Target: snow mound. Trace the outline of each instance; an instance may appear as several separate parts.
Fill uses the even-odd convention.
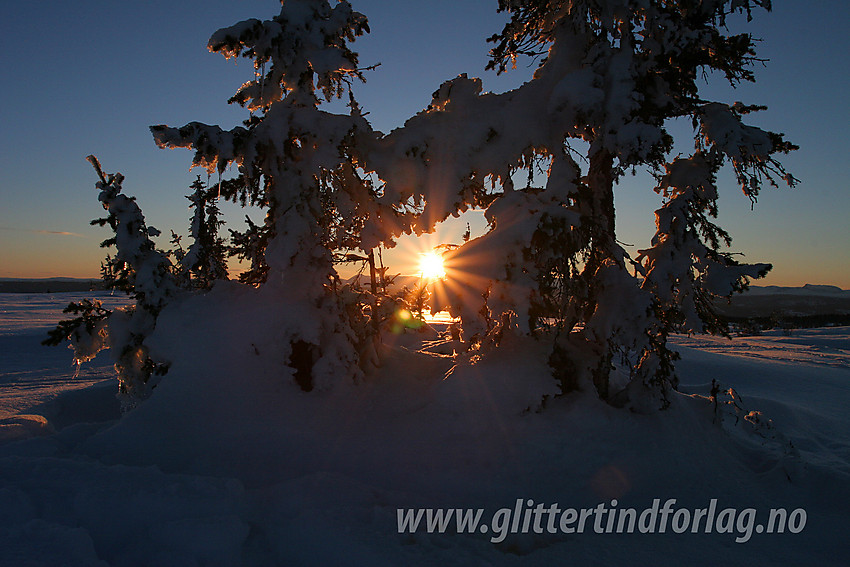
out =
[[[55,429],[45,417],[40,415],[27,415],[23,414],[12,417],[0,419],[0,444],[6,442],[54,433]]]

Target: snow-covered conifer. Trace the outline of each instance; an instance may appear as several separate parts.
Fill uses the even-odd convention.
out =
[[[700,78],[715,70],[733,83],[755,80],[750,65],[757,60],[752,36],[728,33],[725,23],[737,11],[750,17],[754,8],[771,8],[768,0],[597,1],[503,0],[499,6],[512,17],[501,33],[494,36],[490,67],[503,72],[525,54],[541,60],[532,81],[504,94],[483,93],[480,80],[462,75],[441,85],[429,107],[387,136],[376,141],[367,163],[385,183],[379,201],[416,204],[419,213],[403,218],[396,232],[429,232],[435,223],[474,206],[485,207],[490,231],[447,254],[448,280],[436,296],[437,303],[463,318],[463,335],[468,339],[499,331],[506,321],[524,333],[554,327],[557,333],[551,364],[566,389],[592,383],[602,397],[617,403],[638,403],[642,392],[662,393],[673,382],[673,354],[666,346],[666,335],[676,329],[722,330],[711,314],[711,300],[740,290],[748,278],[764,275],[769,265],[741,265],[719,247],[729,243],[728,235],[708,220],[716,210],[713,177],[720,165],[731,163],[744,192],[755,200],[762,183],[795,182],[773,156],[795,148],[780,135],[743,124],[742,116],[761,107],[707,101],[700,94]],[[667,192],[668,201],[658,214],[659,230],[652,247],[633,260],[617,241],[614,187],[625,172],[638,166],[660,173],[658,190]],[[666,127],[669,120],[683,116],[695,122],[696,155],[670,161],[673,139]],[[549,163],[543,187],[514,187],[514,173],[541,165]],[[622,363],[632,379],[627,390],[612,392],[609,378],[615,363]]]
[[[217,204],[218,194],[217,188],[208,188],[198,176],[190,187],[194,191],[186,197],[191,202],[192,215],[190,222],[190,233],[192,243],[180,261],[183,268],[191,274],[193,286],[203,289],[210,289],[216,280],[227,279],[226,247],[223,239],[219,237],[218,231],[223,222],[220,218],[220,211]]]
[[[173,273],[173,267],[166,254],[158,249],[150,238],[159,234],[155,228],[147,226],[144,216],[135,199],[122,194],[123,177],[120,173],[105,175],[96,157],[88,156],[98,175],[99,200],[108,214],[106,218],[94,222],[101,225],[109,225],[116,234],[103,242],[102,246],[116,246],[116,255],[108,257],[103,271],[130,294],[136,303],[128,308],[113,311],[108,318],[108,343],[114,354],[123,405],[127,408],[148,397],[158,381],[156,377],[164,374],[168,366],[166,362],[153,360],[144,341],[154,330],[159,313],[178,292]]]
[[[350,92],[351,81],[363,79],[357,56],[346,44],[368,30],[366,18],[344,1],[332,5],[325,0],[285,0],[278,15],[267,21],[252,19],[218,31],[209,39],[209,49],[228,58],[242,56],[252,60],[258,76],[243,85],[230,100],[246,107],[253,115],[241,126],[228,130],[194,122],[180,128],[157,126],[150,128],[159,146],[194,148],[194,164],[223,173],[232,162],[238,166],[242,187],[232,193],[258,200],[268,211],[263,227],[250,222],[246,233],[232,232],[235,253],[253,262],[250,277],[241,279],[275,288],[283,295],[315,308],[315,317],[301,323],[306,327],[292,332],[293,355],[313,369],[323,369],[324,376],[313,375],[311,379],[328,383],[357,371],[357,359],[350,326],[346,327],[345,307],[336,293],[332,250],[341,245],[361,244],[352,239],[373,201],[367,198],[371,186],[357,175],[356,138],[374,136]],[[351,111],[348,115],[332,114],[319,109],[320,101],[337,98],[348,92]],[[311,325],[319,325],[320,331],[306,330]]]

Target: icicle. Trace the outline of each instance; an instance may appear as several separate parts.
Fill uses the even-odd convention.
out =
[[[260,71],[257,68],[255,63],[255,67],[254,74],[255,82],[260,83],[260,97],[262,97],[262,84],[260,81],[260,74],[259,76]],[[249,116],[253,118],[254,114],[254,105],[250,105],[249,110]]]

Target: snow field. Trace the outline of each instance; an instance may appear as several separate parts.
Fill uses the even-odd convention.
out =
[[[453,367],[449,357],[417,350],[430,335],[407,334],[389,339],[381,366],[355,385],[342,380],[330,391],[303,393],[293,381],[279,336],[258,330],[286,326],[280,312],[258,308],[254,290],[240,294],[219,285],[208,295],[169,306],[159,321],[170,332],[150,346],[164,357],[182,353],[150,399],[118,420],[93,413],[113,386],[85,387],[58,395],[41,406],[46,415],[63,406],[77,407],[77,414],[56,425],[57,433],[0,445],[0,564],[131,565],[439,565],[586,564],[593,565],[842,564],[841,553],[849,550],[842,529],[850,496],[850,428],[842,409],[848,401],[846,353],[825,361],[819,354],[827,342],[834,351],[845,351],[848,329],[799,333],[793,338],[765,336],[726,343],[712,339],[679,337],[683,358],[679,365],[683,392],[668,411],[643,416],[609,407],[588,393],[540,402],[556,391],[537,355],[546,345],[507,335],[502,349],[485,358]],[[398,534],[397,508],[484,508],[488,515],[520,498],[569,507],[592,507],[616,497],[620,507],[648,508],[654,498],[677,498],[677,507],[702,508],[714,497],[721,507],[806,509],[808,522],[801,534],[754,535],[745,545],[733,542],[737,534],[511,534],[498,545],[483,534]],[[713,378],[736,389],[746,410],[762,410],[775,428],[760,429],[733,412],[718,416],[706,396]],[[18,353],[36,367],[45,347],[33,346]],[[228,333],[208,334],[210,328],[228,328]],[[20,324],[16,335],[30,333]]]

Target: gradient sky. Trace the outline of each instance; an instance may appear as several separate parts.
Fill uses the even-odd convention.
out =
[[[124,191],[137,197],[149,223],[167,234],[172,228],[185,235],[188,222],[187,188],[199,171],[189,172],[190,151],[157,149],[147,127],[162,122],[176,127],[195,120],[230,128],[245,118],[248,112],[225,101],[253,72],[248,62],[236,64],[206,50],[207,39],[215,30],[252,17],[268,19],[280,11],[277,0],[195,0],[132,2],[83,0],[6,3],[0,23],[0,128],[0,277],[97,277],[104,251],[97,246],[110,232],[87,223],[102,213],[94,187],[95,175],[84,156],[95,153],[107,172],[121,171],[126,177]],[[850,86],[850,3],[845,0],[776,1],[773,13],[758,12],[748,29],[763,40],[759,54],[771,61],[757,72],[758,82],[733,91],[719,82],[704,92],[721,100],[765,104],[770,109],[750,120],[758,126],[782,132],[802,148],[782,161],[801,182],[797,188],[765,189],[753,210],[728,172],[721,177],[720,224],[734,236],[733,250],[745,253],[747,260],[774,263],[774,270],[760,285],[831,284],[850,289],[850,189],[845,170],[850,148],[846,131],[850,123],[846,99]],[[397,1],[352,0],[352,6],[369,17],[372,33],[354,42],[363,66],[382,63],[355,92],[375,128],[387,132],[427,105],[438,84],[463,72],[484,78],[484,89],[498,93],[517,86],[531,75],[526,67],[499,77],[484,70],[488,47],[484,39],[500,30],[505,16],[495,13],[496,1],[467,0]],[[653,211],[660,203],[646,174],[626,179],[616,191],[619,239],[637,249],[646,246],[655,229]],[[423,242],[405,242],[384,257],[393,272],[412,272],[416,253],[443,240],[457,240],[466,220]],[[244,213],[234,206],[224,207],[239,229]],[[475,214],[472,229],[483,226]]]

